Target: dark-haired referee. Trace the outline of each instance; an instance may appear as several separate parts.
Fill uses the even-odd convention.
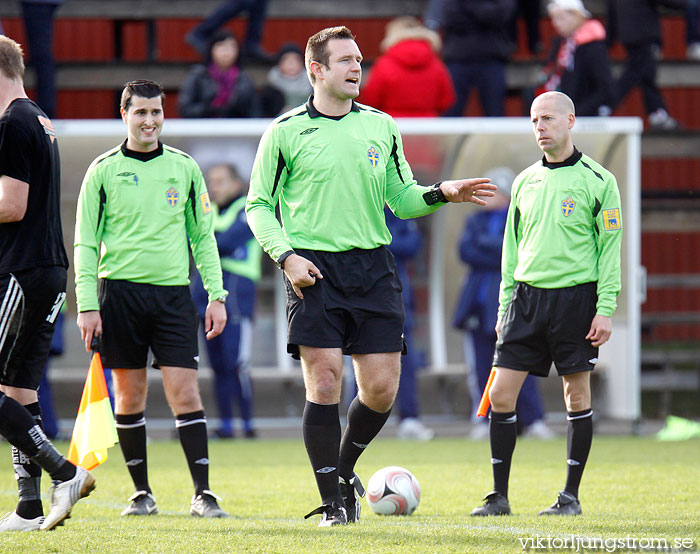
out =
[[[206,422],[197,382],[198,353],[197,336],[198,317],[188,287],[189,258],[188,241],[209,298],[205,316],[205,330],[208,340],[220,334],[226,322],[225,299],[217,247],[213,231],[213,213],[200,168],[189,155],[159,142],[164,119],[162,86],[151,81],[136,81],[126,84],[121,97],[121,114],[129,135],[122,144],[96,158],[86,172],[78,202],[75,239],[76,290],[79,326],[87,350],[94,335],[100,335],[104,366],[113,368],[116,421],[120,445],[136,490],[122,515],[149,515],[157,512],[147,473],[145,408],[147,392],[146,364],[149,347],[154,355],[153,366],[161,370],[166,398],[176,418],[176,426],[194,484],[191,514],[202,517],[226,517],[209,487],[209,464]],[[102,278],[98,296],[97,277]]]
[[[528,372],[546,378],[553,362],[562,380],[568,420],[566,485],[553,504],[539,515],[581,515],[578,490],[592,442],[592,421],[590,376],[598,359],[598,350],[611,336],[611,319],[621,287],[620,252],[622,233],[620,198],[615,177],[598,163],[575,148],[570,134],[575,122],[575,108],[570,98],[561,92],[547,92],[537,97],[531,105],[531,120],[537,144],[544,153],[543,158],[520,173],[514,182],[504,236],[500,304],[496,329],[498,336],[493,364],[496,372],[491,389],[490,440],[494,490],[487,494],[484,505],[473,509],[472,516],[509,515],[508,485],[511,462],[517,435],[516,400]]]
[[[303,417],[304,440],[323,504],[308,515],[321,514],[321,526],[342,525],[359,520],[360,505],[355,492],[364,493],[354,469],[356,461],[387,420],[397,392],[404,341],[402,335],[404,316],[400,283],[393,257],[386,246],[392,241],[383,213],[385,202],[398,217],[407,218],[430,214],[449,201],[485,204],[479,197],[493,196],[494,187],[485,179],[445,181],[429,190],[417,184],[404,157],[401,138],[393,118],[377,110],[353,102],[360,90],[362,56],[352,34],[345,26],[322,30],[308,39],[305,56],[307,70],[314,92],[308,102],[276,119],[265,132],[256,156],[246,208],[251,228],[266,252],[283,268],[287,290],[288,351],[301,359],[307,399]],[[341,441],[338,405],[340,399],[343,353],[352,355],[359,392],[347,411],[347,427]],[[279,203],[282,225],[275,219],[275,208]]]

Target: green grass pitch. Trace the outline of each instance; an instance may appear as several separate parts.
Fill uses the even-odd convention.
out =
[[[388,465],[404,465],[416,475],[422,487],[422,501],[412,517],[375,516],[364,502],[361,523],[342,528],[318,529],[318,517],[305,521],[302,516],[320,504],[301,439],[210,442],[211,488],[223,498],[222,505],[233,517],[221,520],[199,520],[188,515],[192,486],[182,452],[177,441],[155,441],[149,447],[150,479],[161,514],[142,518],[122,518],[119,514],[133,490],[118,446],[110,450],[110,460],[94,470],[98,486],[90,497],[79,502],[65,525],[52,532],[6,533],[0,536],[0,553],[176,554],[225,553],[293,554],[298,553],[497,553],[549,551],[576,552],[575,540],[581,552],[631,551],[630,546],[667,546],[683,552],[700,551],[700,441],[660,443],[652,438],[596,436],[581,487],[582,517],[537,517],[537,512],[552,503],[565,478],[565,440],[543,441],[519,440],[514,458],[509,495],[514,516],[479,519],[468,516],[491,486],[489,443],[443,438],[425,444],[381,438],[375,441],[360,460],[357,469],[365,484],[374,471]],[[0,445],[0,459],[6,460],[0,481],[0,513],[12,510],[17,497],[7,442]],[[65,452],[68,444],[60,443],[59,448]],[[44,478],[44,490],[48,490],[48,478]]]

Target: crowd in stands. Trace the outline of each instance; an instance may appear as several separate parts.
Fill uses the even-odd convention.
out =
[[[398,117],[463,116],[472,90],[477,92],[482,112],[486,117],[504,116],[507,92],[506,69],[517,44],[518,19],[523,18],[527,45],[530,54],[544,62],[534,83],[522,90],[523,105],[529,105],[533,97],[547,91],[562,91],[572,98],[580,116],[610,116],[634,87],[640,87],[650,129],[673,130],[680,125],[668,112],[657,84],[657,64],[660,50],[662,9],[685,15],[688,60],[700,60],[699,0],[607,0],[604,21],[594,18],[582,0],[551,0],[546,4],[538,0],[428,0],[422,21],[408,15],[389,22],[378,58],[371,63],[360,101]],[[260,43],[267,2],[227,1],[186,36],[186,41],[205,58],[205,64],[194,67],[180,89],[180,116],[185,117],[274,117],[303,102],[311,94],[300,45],[286,43],[275,56],[262,50]],[[234,36],[218,31],[226,21],[247,10],[249,26],[240,52]],[[242,67],[246,61],[274,63],[263,86],[256,89]],[[617,40],[623,45],[628,56],[619,78],[614,77],[608,52]],[[540,34],[540,22],[544,7],[556,33],[546,53]],[[229,54],[224,66],[214,59],[214,47],[225,36],[237,55]]]

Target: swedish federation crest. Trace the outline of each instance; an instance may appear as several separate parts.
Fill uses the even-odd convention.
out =
[[[177,203],[179,198],[179,194],[177,190],[173,187],[170,187],[166,192],[166,198],[167,202],[170,207],[175,207]]]
[[[572,214],[575,208],[575,202],[572,197],[568,197],[562,201],[561,205],[562,211],[565,217],[567,217]]]
[[[368,153],[367,152],[369,161],[373,168],[377,167],[380,157],[379,153],[375,148],[374,146],[373,146],[369,148]]]

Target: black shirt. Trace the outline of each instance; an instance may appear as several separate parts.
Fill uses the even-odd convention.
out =
[[[60,163],[57,139],[51,122],[44,112],[30,99],[20,98],[12,101],[0,119],[0,175],[5,175],[29,184],[29,188],[26,213],[21,221],[0,224],[0,275],[30,268],[59,265],[68,268],[68,261],[63,240],[60,213]]]

